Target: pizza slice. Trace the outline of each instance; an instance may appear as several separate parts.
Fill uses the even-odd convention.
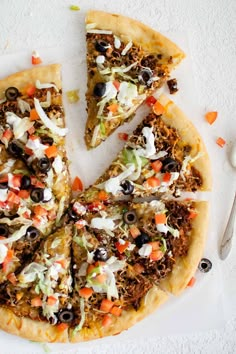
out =
[[[42,241],[31,262],[24,265],[18,274],[0,287],[0,307],[1,321],[0,328],[6,331],[32,340],[41,341],[59,341],[64,342],[68,340],[68,325],[73,318],[69,296],[72,289],[72,279],[70,270],[71,262],[71,253],[72,227],[66,226],[59,229]]]
[[[89,188],[79,196],[79,199],[89,203],[104,203],[108,202],[112,199],[126,195],[136,197],[159,196],[165,194],[178,196],[183,192],[187,192],[206,191],[211,189],[211,180],[210,161],[203,140],[192,123],[174,103],[163,95],[155,103],[150,112],[143,121],[129,137],[127,142],[122,150],[103,175]]]
[[[202,255],[207,231],[208,209],[207,202],[183,201],[179,202],[171,200],[165,201],[154,200],[150,202],[136,203],[123,201],[115,204],[111,204],[102,210],[86,210],[75,223],[75,231],[73,241],[74,273],[75,285],[73,299],[73,308],[76,315],[70,334],[71,341],[81,341],[116,334],[128,328],[152,312],[168,298],[167,291],[177,294],[186,288],[189,281],[195,272]]]
[[[176,67],[185,56],[182,50],[176,45],[168,39],[159,33],[139,22],[124,16],[98,11],[89,11],[86,19],[86,23],[88,87],[86,96],[87,100],[87,107],[88,115],[85,134],[85,141],[88,148],[93,148],[99,145],[103,141],[118,127],[132,118],[136,110],[146,98],[152,94],[154,90],[162,86],[169,76],[172,69]]]
[[[33,224],[42,234],[47,235],[58,224],[61,217],[68,204],[70,196],[70,189],[69,176],[65,148],[65,135],[67,131],[64,126],[64,112],[62,104],[62,96],[60,74],[60,65],[54,64],[48,66],[35,68],[14,74],[0,81],[0,158],[1,162],[0,173],[0,217],[20,217],[23,223],[33,219]]]

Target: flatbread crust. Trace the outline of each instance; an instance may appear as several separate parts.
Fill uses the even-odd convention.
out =
[[[111,30],[113,33],[121,38],[121,40],[128,41],[132,40],[132,41],[140,44],[143,48],[151,53],[156,52],[163,54],[167,56],[172,56],[173,60],[172,64],[168,65],[169,68],[173,69],[185,56],[184,52],[175,44],[167,38],[161,34],[149,27],[140,22],[130,18],[118,14],[114,14],[101,11],[92,10],[87,13],[86,24],[95,23],[97,28],[107,30]]]
[[[207,234],[209,215],[209,211],[208,202],[204,201],[194,202],[194,206],[196,209],[198,214],[196,218],[193,219],[192,224],[192,228],[190,244],[187,256],[177,259],[176,263],[171,272],[162,282],[161,280],[160,286],[164,291],[168,291],[174,295],[179,295],[187,286],[190,280],[194,275],[204,251],[205,242]]]
[[[115,335],[129,328],[153,312],[168,299],[168,295],[163,291],[156,287],[151,288],[142,301],[140,308],[136,312],[134,309],[127,311],[123,310],[122,315],[113,319],[113,323],[108,327],[102,327],[98,324],[94,323],[93,327],[89,329],[82,329],[80,332],[74,333],[72,329],[69,332],[69,339],[71,343],[86,341],[101,338],[107,336]]]
[[[0,325],[0,329],[12,334],[31,340],[39,342],[64,342],[62,343],[68,342],[68,330],[66,329],[63,331],[59,331],[56,326],[54,326],[46,322],[41,322],[32,320],[28,318],[20,317],[16,316],[11,310],[4,308],[0,308],[0,319],[1,317]]]
[[[61,68],[61,64],[52,64],[47,66],[33,67],[33,68],[15,73],[7,77],[0,80],[0,98],[4,97],[4,92],[7,87],[13,86],[19,89],[19,90],[23,89],[27,85],[31,84],[35,84],[35,81],[38,80],[41,82],[54,82],[59,89],[61,89],[61,74],[60,72]]]
[[[199,153],[202,155],[194,161],[191,165],[195,167],[200,173],[202,178],[203,183],[199,190],[206,191],[210,191],[212,187],[212,183],[211,168],[210,160],[204,143],[199,133],[193,124],[186,116],[176,104],[167,97],[162,94],[158,100],[164,107],[165,111],[161,118],[168,125],[177,129],[180,136],[183,142],[193,146],[190,154],[193,158]]]

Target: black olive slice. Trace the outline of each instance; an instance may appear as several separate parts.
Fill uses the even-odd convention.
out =
[[[134,224],[137,220],[137,216],[134,210],[130,211],[128,211],[123,214],[123,219],[126,224]]]
[[[47,144],[51,146],[53,145],[54,141],[54,139],[52,137],[48,136],[45,135],[45,136],[40,137],[40,139],[41,143],[46,145]]]
[[[106,51],[110,46],[106,41],[102,40],[97,40],[95,44],[95,48],[98,52],[102,52],[102,53],[106,52]]]
[[[30,188],[31,184],[31,180],[29,176],[25,175],[24,175],[21,180],[21,189],[24,189],[25,190]]]
[[[209,259],[205,258],[202,258],[198,266],[198,268],[201,272],[206,273],[210,271],[212,267],[212,263]]]
[[[0,189],[4,189],[8,188],[8,182],[4,182],[0,183]]]
[[[70,207],[67,212],[68,215],[70,219],[75,221],[79,220],[79,215],[71,208],[73,207]]]
[[[153,74],[152,70],[149,68],[145,68],[141,70],[138,76],[138,79],[140,83],[147,86],[151,86],[152,82]]]
[[[28,241],[32,241],[36,240],[39,236],[40,234],[39,230],[32,226],[30,226],[27,230],[25,236]]]
[[[141,232],[141,234],[135,238],[135,243],[138,248],[141,248],[144,244],[149,242],[150,241],[150,237],[146,234],[147,233]]]
[[[73,321],[74,317],[74,315],[73,310],[68,309],[64,309],[60,311],[57,316],[58,316],[59,321],[64,323],[68,323],[72,321]]]
[[[9,233],[9,230],[8,225],[1,223],[0,226],[0,236],[7,237],[8,237]]]
[[[5,96],[8,101],[15,101],[19,95],[19,92],[17,88],[13,87],[9,87],[5,92]]]
[[[126,195],[132,194],[132,193],[134,190],[134,185],[128,180],[123,181],[121,184],[120,184],[122,188],[122,192],[125,196]]]
[[[106,90],[106,84],[102,82],[98,83],[94,86],[94,92],[93,90],[94,95],[98,97],[102,97],[105,94]]]
[[[32,200],[33,201],[37,203],[38,203],[44,200],[44,189],[40,188],[36,188],[32,190],[30,194],[30,196]]]
[[[173,159],[169,157],[168,157],[162,161],[163,165],[162,168],[162,172],[171,172],[175,171],[178,165],[178,162]]]
[[[14,156],[20,157],[19,156],[23,155],[23,149],[19,144],[17,141],[14,140],[8,144],[8,152]]]
[[[38,169],[43,173],[45,173],[49,171],[51,167],[51,163],[49,159],[48,160],[48,156],[47,158],[46,156],[38,160],[37,165]]]
[[[94,257],[93,255],[94,261],[106,261],[108,258],[108,254],[106,249],[102,248],[97,248],[94,253]]]

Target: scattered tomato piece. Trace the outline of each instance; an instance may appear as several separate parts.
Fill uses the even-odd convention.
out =
[[[18,193],[18,197],[22,199],[28,199],[30,195],[30,192],[27,190],[20,190]]]
[[[146,99],[146,104],[151,107],[152,106],[157,102],[156,98],[153,96],[151,96]]]
[[[110,104],[112,105],[107,106],[107,108],[110,112],[115,113],[118,111],[119,105],[115,103]]]
[[[22,179],[21,175],[13,175],[12,178],[11,182],[14,189],[15,188],[19,188],[21,185],[21,177]]]
[[[26,87],[25,91],[26,93],[29,97],[34,95],[36,90],[36,87],[34,85],[30,85]]]
[[[119,317],[121,315],[122,311],[123,310],[119,307],[115,306],[113,306],[110,311],[110,313],[114,315],[115,316]]]
[[[84,298],[87,299],[93,294],[93,289],[86,287],[79,289],[79,295]]]
[[[66,259],[62,258],[64,259],[58,260],[54,263],[57,263],[61,265],[63,269],[64,268],[65,269],[67,265],[67,263]]]
[[[112,319],[110,315],[106,314],[103,318],[102,323],[102,327],[107,327],[111,325],[112,321]]]
[[[118,80],[114,80],[113,83],[113,84],[115,87],[118,92],[120,87],[120,82]]]
[[[30,114],[30,121],[35,121],[39,119],[39,116],[36,110],[37,109],[31,109]]]
[[[0,179],[0,183],[7,183],[8,181],[8,175],[3,175],[5,176],[1,176]]]
[[[76,176],[72,184],[72,190],[75,191],[81,191],[83,190],[83,186],[82,182],[78,176]]]
[[[167,172],[163,175],[162,181],[164,182],[167,183],[170,181],[171,177],[171,173]]]
[[[123,244],[119,243],[121,242],[116,242],[115,245],[119,253],[121,254],[130,246],[130,242],[129,241],[125,241],[125,243]]]
[[[103,274],[99,274],[95,277],[96,283],[97,281],[100,285],[101,284],[105,283],[106,279],[107,281],[107,277],[106,273],[101,273]]]
[[[194,218],[199,214],[196,212],[197,211],[191,210],[189,214],[188,219],[192,219]]]
[[[49,146],[46,150],[45,148],[45,153],[48,158],[56,157],[58,153],[56,145],[51,145],[53,146]]]
[[[158,178],[154,177],[151,177],[147,179],[146,182],[150,188],[151,187],[154,188],[160,186],[160,180]]]
[[[42,63],[42,61],[37,51],[33,51],[32,56],[32,65],[38,65]]]
[[[214,111],[210,112],[207,112],[205,115],[205,119],[206,119],[208,123],[212,125],[215,121],[217,118],[218,112]]]
[[[128,134],[126,133],[118,133],[118,138],[123,141],[127,141],[128,139]]]
[[[164,108],[160,103],[159,101],[158,102],[157,100],[153,106],[153,112],[157,115],[161,115],[163,114],[165,109]]]
[[[17,283],[17,279],[15,275],[15,273],[11,273],[7,275],[7,279],[14,285],[18,284]]]
[[[47,304],[50,306],[52,306],[56,304],[57,300],[54,296],[48,296],[47,300]]]
[[[141,264],[137,263],[135,264],[134,264],[133,268],[136,274],[140,274],[145,270],[143,266]]]
[[[3,265],[3,272],[6,273],[7,273],[7,269],[9,264],[12,260],[14,255],[14,250],[10,249],[8,249],[7,254],[2,265]]]
[[[13,133],[10,129],[6,129],[3,133],[2,138],[6,139],[7,141],[11,141],[9,140],[13,137]]]
[[[153,250],[150,255],[150,257],[149,255],[150,260],[155,261],[157,261],[163,258],[164,255],[162,251],[160,250]]]
[[[151,163],[151,165],[153,170],[158,173],[158,171],[159,173],[161,169],[163,164],[162,163],[160,160],[157,160]]]
[[[42,305],[42,301],[40,297],[38,296],[39,297],[32,298],[31,301],[31,305],[35,307],[43,306]]]
[[[163,212],[162,214],[155,214],[155,223],[158,224],[165,224],[166,222],[166,216]]]
[[[110,311],[114,305],[114,304],[111,300],[105,299],[103,299],[100,306],[100,310],[106,312],[110,312]]]
[[[160,245],[159,241],[155,241],[147,243],[150,244],[152,247],[152,251],[159,250],[160,249]]]
[[[30,134],[28,135],[33,135],[35,133],[35,129],[33,125],[31,128],[26,131]]]
[[[129,232],[130,230],[131,235],[134,239],[141,234],[140,230],[135,226],[131,226],[133,227],[130,227]]]
[[[56,326],[58,331],[61,332],[62,332],[67,329],[68,329],[69,325],[66,323],[61,323]]]
[[[216,141],[217,144],[221,147],[223,147],[226,143],[226,142],[223,138],[219,137]]]
[[[17,194],[16,195],[13,191],[9,191],[8,193],[7,200],[9,203],[18,204],[19,204],[21,200],[20,199]]]
[[[193,287],[196,281],[196,278],[194,277],[192,277],[187,285],[189,287]]]
[[[48,213],[48,211],[40,205],[36,205],[34,208],[34,212],[37,217],[46,216]]]
[[[98,196],[98,198],[100,201],[104,201],[108,200],[109,196],[107,192],[103,190],[99,191]]]

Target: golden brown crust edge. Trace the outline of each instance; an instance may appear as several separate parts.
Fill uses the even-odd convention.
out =
[[[122,15],[109,13],[101,11],[92,10],[87,13],[86,22],[87,24],[92,23],[96,23],[96,27],[100,29],[109,30],[113,32],[122,39],[127,41],[131,40],[134,42],[141,44],[144,49],[151,52],[156,52],[161,53],[167,56],[172,56],[174,62],[168,66],[172,69],[185,57],[184,52],[174,43],[170,40],[158,32],[138,21]]]
[[[0,98],[3,97],[5,91],[7,87],[12,86],[16,87],[20,90],[24,88],[29,84],[35,84],[35,81],[38,80],[45,83],[54,82],[59,89],[61,89],[61,64],[51,64],[51,65],[36,67],[15,73],[11,75],[0,80]]]
[[[207,233],[209,216],[209,211],[208,202],[204,201],[200,201],[198,202],[194,202],[194,206],[196,209],[198,214],[196,218],[192,221],[192,229],[190,245],[187,256],[185,257],[179,258],[176,262],[170,275],[165,278],[160,284],[160,286],[162,289],[171,293],[174,295],[179,295],[187,286],[190,280],[194,275],[204,251],[205,242]]]
[[[61,331],[63,332],[58,331],[57,327],[45,322],[35,321],[31,319],[16,316],[12,311],[6,308],[0,308],[0,319],[1,317],[0,325],[0,329],[12,334],[34,341],[41,342],[61,342],[63,343],[68,342],[68,330]]]
[[[162,116],[162,120],[167,124],[177,129],[180,135],[183,142],[188,144],[192,146],[191,155],[193,158],[198,153],[202,153],[202,156],[196,160],[191,164],[200,172],[203,182],[200,190],[205,191],[210,191],[212,187],[212,183],[211,166],[209,157],[204,143],[199,133],[193,124],[180,109],[176,104],[167,97],[162,94],[158,100],[165,108],[165,112]]]
[[[127,311],[123,311],[121,316],[114,318],[113,324],[108,327],[101,327],[100,324],[95,325],[89,329],[83,329],[75,334],[73,334],[73,330],[69,330],[69,338],[70,342],[79,342],[91,340],[118,334],[123,331],[126,330],[144,318],[153,312],[162,304],[168,299],[168,295],[163,291],[156,287],[152,287],[147,294],[143,300],[141,305],[138,311],[133,310]]]

